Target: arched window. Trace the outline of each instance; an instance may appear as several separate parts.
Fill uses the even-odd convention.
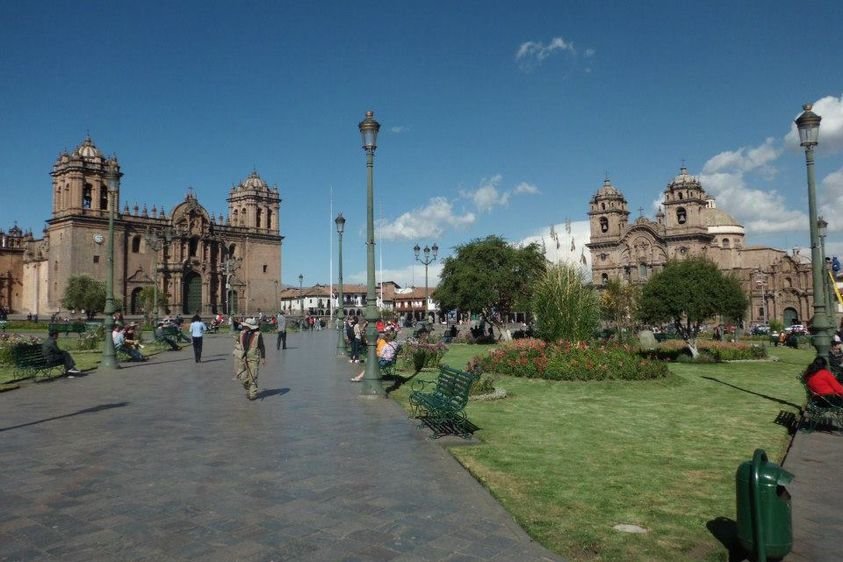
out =
[[[730,240],[727,238],[723,238],[722,241],[722,247],[726,249],[730,248]]]
[[[92,194],[93,188],[91,184],[85,183],[83,190],[82,207],[85,209],[90,209],[92,206]]]
[[[271,209],[267,209],[266,224],[266,228],[268,229],[272,229],[273,227],[272,221],[273,215],[273,213]]]
[[[678,224],[685,224],[687,220],[687,214],[685,208],[681,207],[679,207],[676,212],[677,220]]]
[[[608,282],[608,275],[605,273],[604,272],[601,276],[601,284],[605,286]]]
[[[601,210],[604,210],[605,212],[606,207],[605,202],[604,202],[602,203],[601,204]]]
[[[246,224],[247,215],[247,211],[245,207],[241,208],[240,217],[240,221],[238,224],[241,226],[245,226]]]
[[[238,210],[234,209],[232,213],[232,219],[231,223],[234,225],[238,225],[239,223],[239,214]]]
[[[233,258],[235,255],[236,244],[231,244],[228,249],[228,255]]]
[[[108,209],[108,192],[107,187],[101,184],[99,191],[99,209],[104,210]]]
[[[261,225],[262,219],[262,209],[258,208],[256,211],[255,227],[258,228],[262,228],[262,223]]]
[[[680,200],[683,199],[683,194],[684,193],[680,192],[678,193],[678,197]]]
[[[139,235],[135,235],[137,236],[132,237],[131,244],[131,252],[134,253],[139,253],[140,251],[141,238]]]
[[[605,217],[601,217],[599,222],[600,222],[601,233],[602,232],[607,232],[609,227],[608,226],[608,219]]]
[[[790,288],[792,288],[792,280],[790,277],[786,277],[784,280],[785,287]]]
[[[195,257],[197,256],[198,244],[198,238],[194,237],[192,237],[189,241],[189,253],[190,257]]]

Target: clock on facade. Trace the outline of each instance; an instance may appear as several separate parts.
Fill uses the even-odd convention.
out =
[[[104,236],[102,234],[98,233],[93,235],[93,239],[96,244],[102,244],[104,240]]]

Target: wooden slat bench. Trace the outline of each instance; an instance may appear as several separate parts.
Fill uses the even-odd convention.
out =
[[[49,362],[43,353],[41,344],[37,343],[31,344],[17,344],[11,348],[14,366],[14,374],[17,379],[30,378],[37,380],[40,376],[51,377],[54,370],[64,371],[64,363],[62,359],[58,358]]]
[[[445,366],[440,366],[438,376],[435,381],[415,381],[409,397],[414,417],[421,420],[421,424],[431,428],[433,432],[432,438],[438,438],[444,435],[453,434],[465,438],[469,437],[475,426],[468,421],[464,410],[468,400],[470,388],[479,379],[477,375]],[[425,386],[431,386],[430,390],[426,390]]]

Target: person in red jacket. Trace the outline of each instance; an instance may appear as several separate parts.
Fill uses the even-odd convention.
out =
[[[843,406],[843,385],[840,384],[828,368],[826,359],[820,356],[816,358],[808,367],[804,373],[803,378],[810,391],[816,395],[820,396],[830,403],[837,406]]]

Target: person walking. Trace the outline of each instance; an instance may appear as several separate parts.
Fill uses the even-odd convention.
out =
[[[75,362],[69,352],[62,350],[58,348],[57,341],[59,333],[55,330],[51,330],[48,335],[48,338],[42,342],[42,352],[46,360],[50,363],[54,363],[63,362],[65,369],[65,374],[70,378],[74,378],[75,374],[81,373],[75,366]]]
[[[277,334],[276,349],[287,349],[286,342],[286,318],[284,314],[283,309],[276,314],[276,324]]]
[[[201,319],[200,315],[196,314],[192,318],[192,322],[190,326],[190,330],[192,338],[192,342],[194,353],[195,362],[200,364],[203,345],[203,336],[207,328],[205,324]]]
[[[264,343],[257,319],[249,318],[242,322],[243,329],[240,335],[239,342],[241,349],[239,361],[235,354],[237,373],[237,378],[243,385],[247,392],[246,396],[248,400],[255,400],[258,395],[258,380],[260,367],[265,364],[266,353]]]

